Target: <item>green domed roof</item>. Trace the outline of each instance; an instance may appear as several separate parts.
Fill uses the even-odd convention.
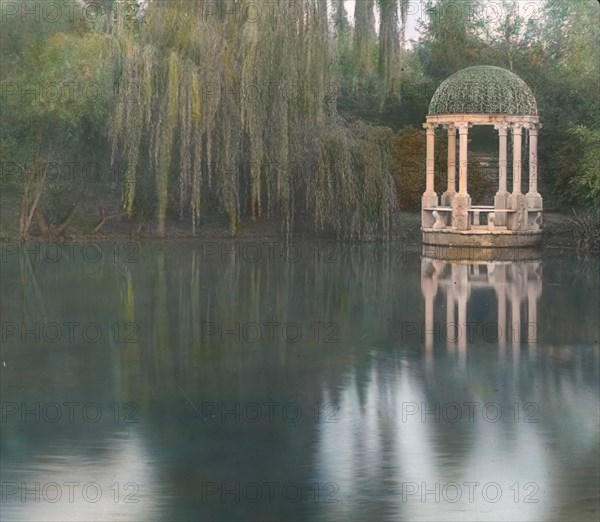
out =
[[[458,114],[494,114],[517,115],[537,115],[537,106],[535,98],[526,83],[516,75],[508,70],[492,66],[474,66],[459,71],[448,78],[439,86],[430,103],[429,115]]]

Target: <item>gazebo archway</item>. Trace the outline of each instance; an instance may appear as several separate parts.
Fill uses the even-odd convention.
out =
[[[538,164],[537,157],[538,133],[541,126],[535,98],[526,83],[510,71],[492,66],[477,66],[461,70],[443,82],[432,98],[426,124],[427,140],[426,190],[422,198],[422,226],[424,243],[454,246],[474,245],[479,246],[513,246],[538,244],[541,240],[543,207],[542,198],[538,191]],[[473,205],[468,190],[468,130],[476,125],[492,125],[498,132],[499,161],[497,190],[493,206]],[[445,192],[440,196],[434,191],[435,171],[435,128],[441,125],[448,133],[448,183]],[[525,131],[529,138],[529,153],[528,192],[523,194],[522,141]],[[508,185],[508,137],[512,140],[512,164],[513,180],[510,193]],[[481,224],[481,215],[487,215],[487,224]],[[456,158],[457,139],[460,152]]]

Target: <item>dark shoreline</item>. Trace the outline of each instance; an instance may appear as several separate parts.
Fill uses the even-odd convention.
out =
[[[140,241],[149,242],[198,241],[251,242],[259,240],[278,241],[322,241],[363,244],[374,243],[421,243],[420,213],[401,213],[398,218],[398,223],[388,239],[376,238],[368,240],[360,240],[339,238],[329,233],[316,233],[305,226],[288,237],[280,231],[280,223],[275,220],[264,220],[242,224],[236,233],[232,233],[226,223],[213,223],[202,228],[195,236],[188,225],[177,221],[169,223],[165,237],[160,237],[148,228],[136,234],[131,234],[131,225],[126,222],[112,223],[106,232],[93,235],[86,234],[70,233],[60,237],[45,239],[33,236],[23,243],[70,244],[83,241],[101,243],[128,241]],[[545,224],[543,249],[577,250],[577,243],[573,224],[567,214],[553,212],[545,214]],[[9,244],[20,243],[19,238],[2,236],[0,240],[0,244]]]

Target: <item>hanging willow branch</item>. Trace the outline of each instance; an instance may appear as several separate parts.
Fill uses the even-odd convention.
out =
[[[360,124],[351,126],[335,115],[335,50],[329,28],[327,0],[305,0],[301,3],[277,0],[256,19],[246,16],[257,3],[246,0],[226,0],[217,3],[200,0],[155,0],[149,4],[139,37],[121,33],[123,61],[119,99],[132,98],[136,103],[117,103],[112,126],[113,162],[122,159],[128,166],[123,192],[123,206],[130,216],[146,202],[138,188],[152,186],[152,207],[156,209],[158,235],[165,234],[167,216],[173,213],[190,220],[195,234],[203,209],[215,204],[229,216],[233,232],[242,219],[264,215],[281,215],[286,232],[292,231],[296,212],[305,211],[314,218],[316,227],[335,231],[339,236],[360,238],[387,234],[396,198],[387,163],[387,131]],[[373,27],[373,0],[367,0],[372,12],[363,14]]]

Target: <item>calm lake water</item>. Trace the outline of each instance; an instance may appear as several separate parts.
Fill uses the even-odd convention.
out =
[[[423,258],[412,246],[369,244],[293,243],[286,247],[266,241],[251,245],[232,242],[180,242],[30,247],[27,254],[10,245],[2,246],[1,458],[1,520],[255,521],[259,520],[500,521],[597,520],[600,483],[599,376],[599,270],[594,263],[569,257],[501,263],[450,263]]]

